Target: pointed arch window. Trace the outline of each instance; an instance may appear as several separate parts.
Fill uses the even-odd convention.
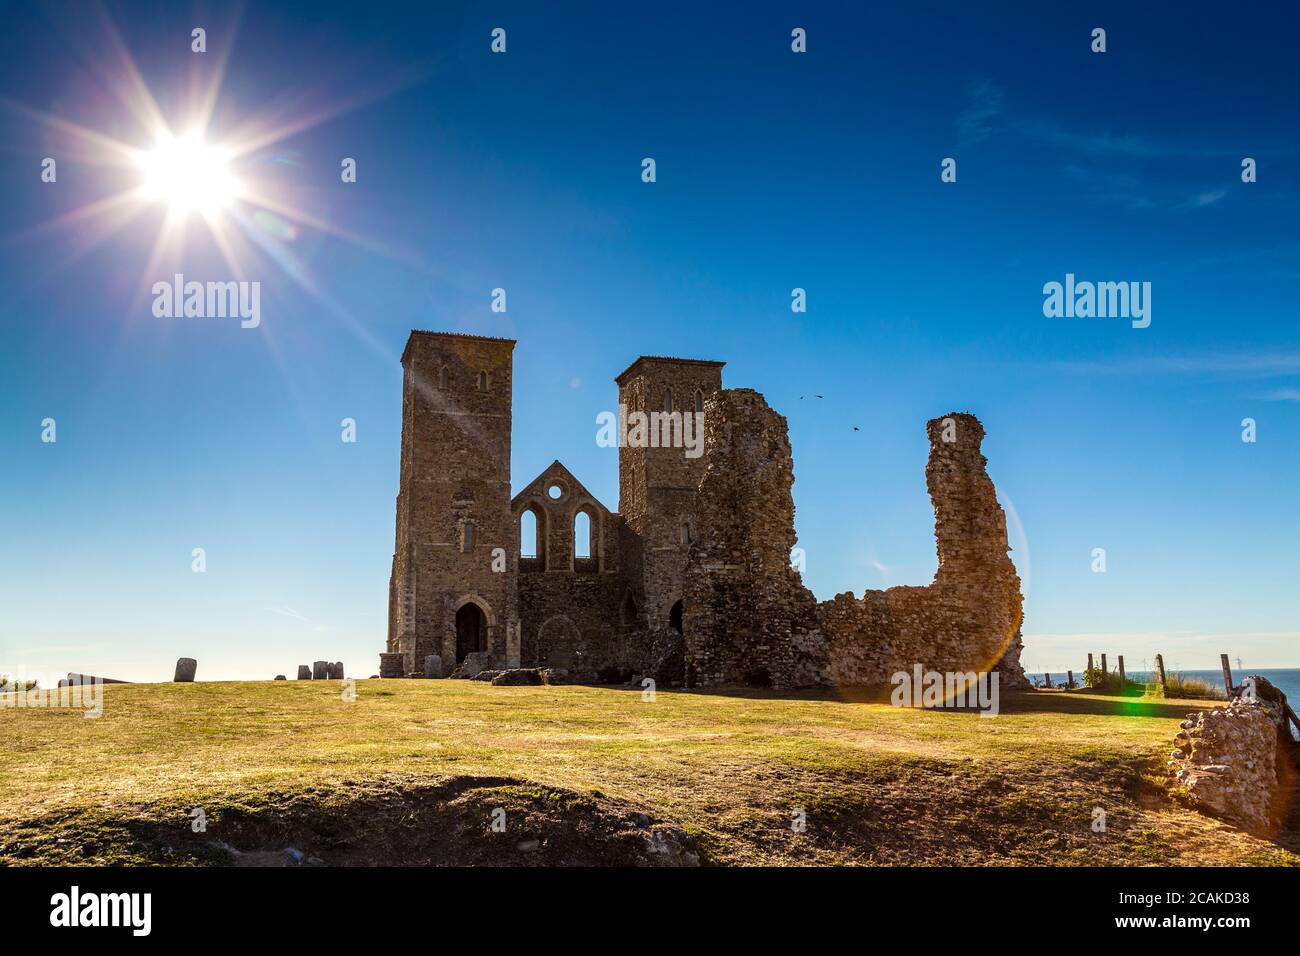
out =
[[[465,553],[471,552],[474,548],[475,544],[475,528],[473,522],[466,522],[462,525],[461,544],[461,551]]]
[[[704,410],[704,395],[703,391],[697,388],[694,394],[694,411],[701,414]]]
[[[541,556],[540,545],[540,525],[537,513],[531,508],[527,508],[521,513],[519,534],[521,558],[537,558]]]
[[[479,372],[477,378],[477,387],[479,391],[485,392],[489,390],[489,377],[488,372],[484,370]]]
[[[587,559],[592,557],[592,525],[590,516],[584,509],[575,513],[573,526],[574,544],[574,559]]]
[[[446,390],[449,386],[449,381],[450,375],[448,367],[444,366],[440,369],[439,378],[439,387]]]
[[[663,411],[669,413],[673,412],[673,395],[671,387],[665,387],[664,392],[664,400]]]

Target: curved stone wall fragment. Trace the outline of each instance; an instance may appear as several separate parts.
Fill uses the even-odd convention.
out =
[[[933,584],[864,592],[861,600],[847,592],[819,605],[789,561],[794,544],[793,464],[786,421],[754,390],[735,389],[718,392],[705,406],[706,464],[694,516],[695,535],[688,558],[684,622],[688,682],[697,685],[739,683],[803,686],[814,684],[879,685],[916,664],[941,672],[999,671],[1002,687],[1028,687],[1019,662],[1022,601],[1019,577],[1008,553],[1006,520],[981,452],[984,428],[972,414],[956,413],[929,421],[930,454],[925,476],[934,508],[939,565]]]

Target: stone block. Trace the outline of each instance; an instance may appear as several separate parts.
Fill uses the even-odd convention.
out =
[[[473,678],[488,668],[490,656],[487,652],[473,652],[466,655],[464,659],[451,674],[451,678]]]
[[[380,659],[379,678],[384,679],[394,679],[404,677],[404,655],[400,653],[380,653]]]
[[[540,672],[533,668],[516,668],[502,671],[498,673],[490,680],[494,686],[518,686],[539,685],[543,683]]]

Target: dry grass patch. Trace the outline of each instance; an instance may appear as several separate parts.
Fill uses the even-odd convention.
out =
[[[1203,704],[1044,693],[1004,698],[1001,716],[899,709],[864,695],[660,692],[652,704],[633,691],[590,687],[498,687],[466,681],[358,681],[356,702],[343,701],[339,682],[255,682],[108,686],[102,719],[58,710],[0,710],[0,740],[13,768],[0,779],[0,862],[230,862],[214,844],[295,839],[311,843],[324,862],[514,863],[514,841],[475,842],[492,807],[509,803],[539,830],[539,852],[524,862],[643,862],[639,821],[688,837],[706,864],[989,864],[1296,863],[1294,830],[1265,841],[1207,819],[1173,802],[1163,788],[1163,762],[1180,719]],[[203,806],[211,822],[204,840],[189,838],[189,810]],[[532,790],[564,796],[530,808],[517,801]],[[1107,833],[1091,831],[1092,810],[1100,805],[1107,813]],[[790,827],[797,808],[807,815],[806,833]],[[464,844],[460,852],[434,852],[449,841]]]

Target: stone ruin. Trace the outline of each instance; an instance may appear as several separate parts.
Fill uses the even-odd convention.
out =
[[[1246,678],[1226,707],[1189,714],[1175,738],[1175,747],[1168,762],[1177,783],[1198,809],[1256,832],[1268,832],[1281,823],[1285,792],[1289,789],[1291,772],[1291,744],[1285,711],[1285,697],[1266,678],[1256,675]]]
[[[610,511],[557,460],[511,498],[512,339],[414,331],[403,354],[403,424],[395,548],[390,586],[388,647],[380,656],[380,677],[431,676],[431,657],[453,678],[485,671],[561,669],[577,680],[617,683],[644,674],[665,686],[743,684],[775,686],[879,685],[917,665],[942,672],[998,671],[1003,687],[1029,687],[1019,663],[1022,604],[1019,579],[1008,553],[1006,522],[980,450],[985,431],[974,416],[957,412],[928,422],[930,449],[926,480],[935,510],[939,568],[931,585],[842,594],[819,603],[790,564],[794,545],[793,464],[786,421],[753,389],[722,389],[721,362],[642,355],[615,379],[619,389],[619,512]],[[637,442],[632,421],[638,415],[650,425]],[[528,515],[536,538],[525,542],[522,525]],[[702,426],[703,445],[687,440]]]
[[[311,666],[305,665],[298,665],[297,680],[335,680],[344,678],[344,667],[342,662],[316,661]]]
[[[795,544],[792,459],[785,419],[768,407],[761,395],[749,389],[723,390],[706,408],[707,463],[698,498],[696,535],[687,562],[685,638],[688,684],[749,683],[785,687],[815,685],[879,685],[916,664],[941,672],[998,671],[1004,686],[1027,687],[1019,661],[1022,602],[1018,576],[1008,553],[1005,518],[980,450],[985,431],[973,415],[956,413],[929,421],[930,454],[925,476],[935,511],[939,566],[933,584],[865,591],[860,599],[847,592],[819,604],[788,559]]]
[[[133,683],[124,680],[102,677],[95,675],[89,675],[73,672],[68,672],[67,677],[57,683],[59,688],[82,685],[95,684],[120,684]]]

